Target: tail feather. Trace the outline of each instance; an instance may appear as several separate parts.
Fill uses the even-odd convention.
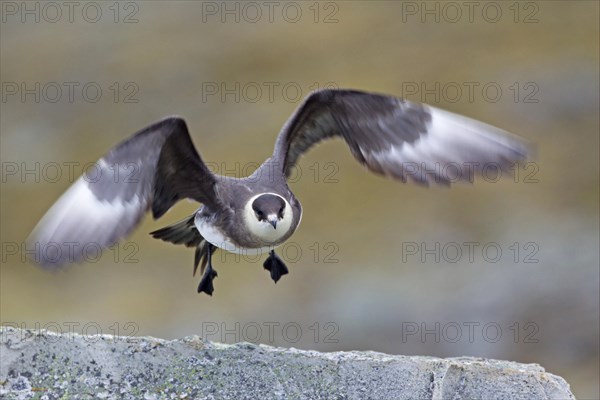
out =
[[[193,215],[185,219],[176,223],[150,233],[154,238],[175,244],[183,244],[187,247],[196,247],[194,259],[194,264],[193,275],[195,275],[199,266],[200,266],[201,275],[204,271],[208,261],[208,248],[209,244],[202,236],[197,229],[194,222],[195,216]]]
[[[183,244],[188,247],[200,246],[204,240],[204,239],[198,231],[194,223],[195,216],[193,215],[185,219],[176,223],[150,233],[154,238],[173,243],[174,244]]]

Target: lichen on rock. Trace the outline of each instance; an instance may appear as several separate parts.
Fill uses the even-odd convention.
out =
[[[567,383],[561,377],[548,373],[540,365],[465,357],[444,359],[414,356],[395,356],[373,352],[344,352],[324,353],[243,343],[226,345],[206,341],[196,336],[170,341],[148,337],[135,338],[106,335],[87,336],[1,327],[0,332],[0,397],[8,399],[62,399],[66,398],[135,399],[405,399],[524,399],[528,400],[557,399],[574,399]]]

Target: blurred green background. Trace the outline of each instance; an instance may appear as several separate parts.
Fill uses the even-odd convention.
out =
[[[578,398],[598,398],[599,295],[598,264],[599,124],[598,3],[593,1],[473,2],[472,14],[463,2],[351,2],[243,3],[151,1],[79,3],[70,16],[68,6],[58,1],[60,11],[39,3],[24,3],[3,1],[1,31],[1,228],[2,254],[0,307],[2,323],[88,333],[103,332],[175,338],[195,334],[226,342],[248,340],[272,345],[329,351],[356,349],[410,355],[491,357],[538,364],[568,380]],[[219,273],[213,298],[195,293],[199,277],[191,278],[193,250],[153,240],[147,233],[184,217],[197,206],[183,201],[158,222],[147,217],[137,231],[116,249],[106,251],[98,261],[47,272],[25,261],[17,249],[46,210],[71,183],[65,163],[76,162],[76,174],[124,137],[169,114],[185,116],[197,149],[215,169],[238,175],[269,156],[278,130],[306,94],[323,85],[361,89],[403,96],[488,122],[525,137],[537,146],[535,164],[501,181],[429,189],[392,182],[371,174],[356,163],[343,143],[326,143],[301,160],[302,178],[290,185],[304,206],[303,223],[282,255],[289,260],[290,274],[274,285],[259,261],[218,254],[214,262]],[[464,242],[478,242],[470,260]],[[428,251],[439,244],[439,263]],[[458,243],[463,252],[458,258],[451,244]]]

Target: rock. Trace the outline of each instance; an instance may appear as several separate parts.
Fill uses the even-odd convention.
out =
[[[229,345],[207,342],[196,336],[170,341],[147,337],[123,337],[108,335],[84,336],[76,334],[58,334],[48,331],[22,330],[4,326],[0,331],[0,397],[8,399],[40,398],[45,399],[80,398],[123,399],[403,399],[574,399],[567,383],[560,377],[548,373],[539,365],[467,357],[443,359],[428,357],[393,356],[374,352],[346,352],[324,353],[243,343]]]

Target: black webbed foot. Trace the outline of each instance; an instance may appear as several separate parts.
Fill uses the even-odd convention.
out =
[[[271,250],[268,257],[264,263],[263,267],[270,272],[271,277],[276,284],[282,275],[288,274],[289,271],[284,262],[275,254],[274,250]]]
[[[214,290],[213,279],[218,276],[217,272],[211,267],[207,267],[203,275],[198,287],[198,293],[203,292],[211,296]]]
[[[206,267],[203,272],[198,288],[198,293],[204,292],[211,296],[214,290],[213,279],[218,276],[217,271],[212,268],[212,261],[211,259],[214,246],[210,244],[207,244],[207,248],[203,262],[206,262]]]

